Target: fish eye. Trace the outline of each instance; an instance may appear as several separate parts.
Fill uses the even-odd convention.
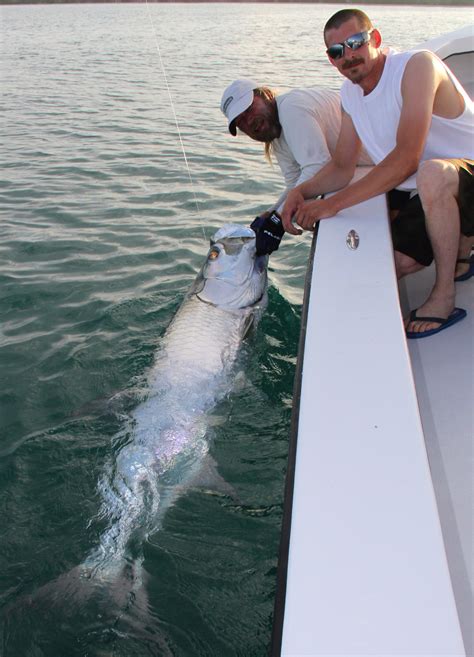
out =
[[[208,255],[208,260],[214,260],[218,258],[220,253],[218,248],[214,247],[212,247]]]

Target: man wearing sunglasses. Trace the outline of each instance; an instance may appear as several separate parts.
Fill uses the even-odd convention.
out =
[[[311,231],[317,221],[336,215],[339,211],[382,193],[389,193],[396,266],[400,277],[418,270],[436,260],[436,278],[434,287],[425,303],[406,319],[407,337],[425,337],[448,327],[465,316],[465,311],[455,308],[455,280],[465,280],[471,270],[466,262],[474,236],[474,104],[452,73],[435,55],[427,51],[396,52],[381,47],[381,36],[364,11],[349,9],[336,12],[326,24],[324,34],[329,61],[347,78],[341,89],[342,115],[341,129],[335,153],[331,160],[318,174],[289,193],[282,215],[284,229],[293,234],[302,232],[291,222]],[[365,177],[350,185],[362,143],[376,165]],[[332,197],[305,202],[315,196],[335,191]],[[467,265],[467,275],[460,268]]]
[[[272,89],[247,79],[237,79],[224,90],[221,102],[221,110],[227,118],[229,132],[235,137],[238,130],[254,140],[264,144],[265,158],[270,161],[273,154],[282,172],[287,187],[267,211],[261,214],[251,225],[257,235],[257,249],[259,253],[270,253],[277,249],[284,232],[279,214],[289,190],[314,176],[331,158],[335,151],[341,123],[340,98],[337,92],[322,88],[295,89],[279,95]],[[364,151],[361,160],[363,164],[372,163]]]

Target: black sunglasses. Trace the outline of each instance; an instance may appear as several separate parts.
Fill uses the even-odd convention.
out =
[[[327,55],[332,59],[338,60],[343,56],[345,47],[347,47],[353,50],[357,50],[369,42],[372,31],[365,31],[353,35],[349,37],[344,42],[335,44],[329,47],[326,51]]]

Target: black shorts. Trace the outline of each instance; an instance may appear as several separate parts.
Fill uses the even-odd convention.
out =
[[[433,253],[426,229],[424,212],[418,194],[410,198],[410,193],[394,189],[388,193],[388,202],[390,210],[399,210],[398,214],[391,224],[393,245],[394,249],[411,257],[424,266],[430,265],[433,259]],[[474,236],[474,160],[452,159],[451,162],[457,167],[459,175],[458,205],[460,210],[461,234],[468,236]]]

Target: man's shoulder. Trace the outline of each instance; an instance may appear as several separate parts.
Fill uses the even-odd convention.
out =
[[[419,49],[417,50],[410,50],[402,52],[397,52],[388,57],[384,77],[389,84],[402,84],[408,80],[412,80],[415,85],[419,79],[428,74],[430,70],[437,66],[438,59],[435,54],[428,50]]]
[[[424,49],[416,50],[407,51],[407,56],[406,60],[411,66],[424,65],[429,65],[433,66],[435,63],[440,61],[436,54],[428,50]]]
[[[371,100],[377,98],[380,93],[384,93],[387,87],[397,86],[406,69],[409,62],[414,58],[417,60],[419,56],[426,59],[435,56],[427,50],[409,50],[400,52],[390,48],[384,48],[385,62],[382,72],[375,86],[370,95],[365,96],[361,86],[346,78],[341,87],[341,100],[344,107],[352,102],[361,101],[362,99]]]
[[[405,66],[409,63],[418,61],[433,62],[437,59],[436,55],[432,52],[426,49],[414,49],[401,52],[391,50],[387,57],[387,63],[389,68],[395,68],[398,66]]]
[[[311,107],[315,105],[330,104],[339,103],[339,92],[330,89],[314,86],[316,87],[299,88],[293,89],[278,96],[277,101],[279,109],[300,108],[304,108]]]
[[[329,97],[338,97],[338,92],[331,89],[319,86],[312,86],[308,87],[295,88],[288,91],[278,96],[279,99],[285,99],[294,100],[300,98]]]

